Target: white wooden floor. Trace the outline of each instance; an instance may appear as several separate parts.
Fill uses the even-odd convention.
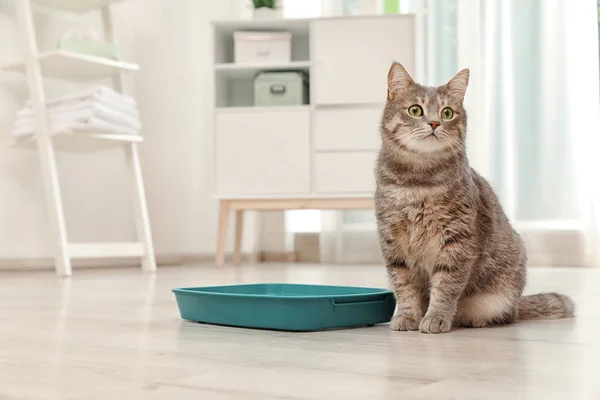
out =
[[[579,308],[579,316],[574,320],[531,322],[493,329],[461,330],[437,336],[389,331],[386,325],[367,328],[311,333],[288,333],[210,326],[181,321],[170,289],[175,287],[246,282],[290,282],[386,286],[383,267],[268,265],[228,267],[220,271],[209,265],[161,268],[154,276],[134,269],[76,270],[72,279],[58,279],[50,272],[0,273],[0,399],[145,399],[243,400],[298,399],[330,400],[427,399],[600,399],[600,270],[564,269],[531,269],[528,291],[559,290],[574,297]]]

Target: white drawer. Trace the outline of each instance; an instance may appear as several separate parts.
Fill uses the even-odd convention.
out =
[[[320,109],[316,110],[314,127],[315,133],[315,146],[316,150],[377,150],[380,145],[380,137],[379,128],[382,112],[382,107],[378,106],[347,109]]]
[[[378,152],[357,152],[351,153],[341,152],[339,153],[316,153],[314,158],[315,162],[314,176],[315,192],[324,194],[339,193],[370,193],[374,192],[375,186],[375,163]]]

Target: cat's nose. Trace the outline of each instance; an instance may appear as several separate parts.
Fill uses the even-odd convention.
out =
[[[434,131],[440,124],[440,122],[433,121],[435,122],[429,122],[428,125],[430,125]]]

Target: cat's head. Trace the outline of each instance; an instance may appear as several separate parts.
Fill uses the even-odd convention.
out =
[[[384,141],[398,149],[413,153],[438,153],[460,151],[464,149],[464,145],[466,130],[466,114],[463,104],[469,78],[469,69],[464,69],[457,73],[452,79],[442,86],[436,87],[426,87],[414,82],[406,70],[401,64],[395,62],[391,65],[388,75],[388,90],[387,103],[382,123],[382,133]]]

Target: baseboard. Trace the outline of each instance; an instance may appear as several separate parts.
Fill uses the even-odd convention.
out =
[[[574,266],[578,267],[597,266],[590,263],[585,257],[585,239],[582,232],[575,230],[543,230],[521,229],[520,233],[527,248],[528,266],[532,267],[539,266],[553,267],[558,266]],[[349,229],[342,232],[343,249],[340,259],[334,261],[338,264],[383,264],[383,259],[380,252],[378,239],[375,229],[366,231]],[[297,260],[301,262],[322,262],[319,252],[322,245],[319,241],[319,233],[296,233],[295,238],[295,248],[297,255]]]
[[[13,270],[18,271],[28,270],[33,271],[50,270],[54,270],[54,260],[51,258],[36,258],[32,259],[22,258],[0,259],[0,270],[5,271]],[[104,268],[117,267],[138,267],[141,265],[138,259],[124,258],[113,258],[109,259],[72,260],[72,269]],[[183,263],[183,257],[179,256],[167,256],[163,257],[157,257],[157,266],[175,265],[179,265]]]
[[[33,271],[54,270],[54,260],[50,258],[0,258],[0,271]],[[156,255],[157,267],[174,266],[188,264],[196,264],[213,263],[216,255],[207,253],[205,254],[172,254]],[[73,260],[72,265],[73,269],[109,268],[140,267],[140,263],[138,259],[124,258],[112,258],[107,259]],[[257,262],[257,255],[251,254],[242,254],[242,262]],[[232,262],[232,255],[226,255],[226,261]]]
[[[586,244],[583,232],[575,229],[554,230],[526,229],[521,229],[520,233],[527,249],[528,266],[565,266],[586,267],[595,266],[586,259]]]
[[[191,253],[178,256],[182,260],[180,264],[197,264],[215,263],[215,254],[204,253],[192,254]],[[259,254],[249,253],[245,253],[241,255],[241,263],[251,263],[260,262],[259,258]],[[225,254],[225,262],[229,263],[233,262],[233,254]]]

